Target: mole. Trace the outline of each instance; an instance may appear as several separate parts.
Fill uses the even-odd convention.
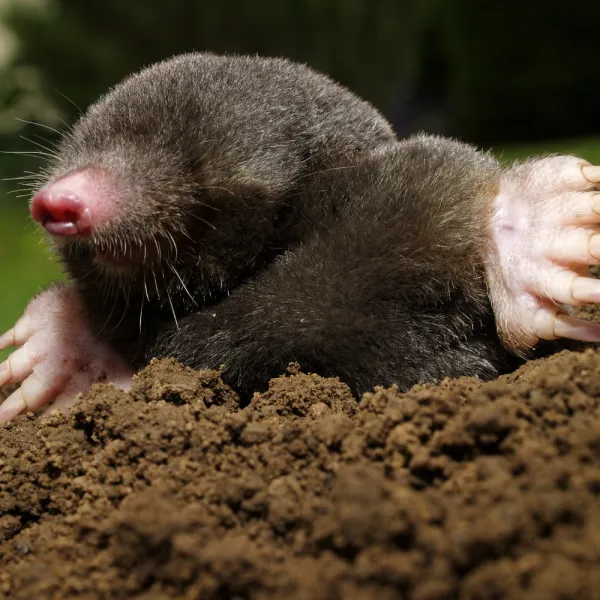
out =
[[[21,385],[0,407],[0,422],[50,406],[63,409],[95,382],[104,381],[128,390],[133,374],[156,357],[173,357],[189,367],[217,369],[245,402],[294,362],[307,371],[341,378],[357,397],[379,385],[407,390],[414,384],[467,374],[489,380],[529,357],[540,341],[560,338],[600,342],[600,325],[571,317],[569,307],[600,301],[600,283],[588,275],[589,266],[600,262],[600,167],[574,156],[548,155],[503,168],[490,154],[456,140],[421,134],[400,141],[377,109],[325,76],[287,59],[190,53],[159,62],[124,80],[88,109],[63,137],[31,200],[31,217],[48,232],[68,277],[35,297],[13,328],[0,337],[0,348],[17,347],[0,367],[0,382]]]

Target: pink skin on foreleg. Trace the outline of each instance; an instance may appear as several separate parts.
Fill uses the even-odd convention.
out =
[[[600,302],[600,280],[589,277],[588,266],[600,263],[600,192],[600,168],[578,158],[569,156],[554,156],[526,162],[508,170],[502,178],[499,192],[495,199],[492,223],[493,247],[487,259],[486,270],[490,295],[500,336],[509,347],[516,351],[523,351],[535,346],[540,339],[549,340],[561,337],[585,341],[600,341],[600,325],[568,316],[566,307]]]
[[[107,382],[126,390],[130,388],[133,371],[116,352],[103,343],[99,342],[89,330],[80,302],[74,291],[66,286],[58,286],[48,290],[32,300],[25,312],[13,328],[0,337],[0,350],[13,346],[18,347],[0,366],[0,385],[11,383],[21,384],[19,388],[0,405],[0,422],[8,421],[24,411],[37,411],[52,402],[53,408],[66,409],[78,393],[85,393],[94,382]]]

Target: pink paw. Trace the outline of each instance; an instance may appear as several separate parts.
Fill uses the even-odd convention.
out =
[[[494,247],[488,258],[486,270],[490,294],[500,335],[507,345],[518,352],[533,347],[540,339],[549,340],[561,337],[585,341],[600,341],[600,325],[569,316],[565,307],[600,302],[600,281],[588,276],[588,266],[600,263],[600,234],[597,229],[600,219],[600,169],[581,159],[569,156],[555,156],[524,162],[507,171],[501,181],[500,190],[495,200],[492,224]]]
[[[132,373],[131,368],[110,348],[96,339],[89,330],[79,300],[73,291],[64,285],[48,290],[31,301],[25,312],[12,329],[0,337],[0,350],[12,346],[19,347],[0,366],[0,386],[9,383],[21,383],[20,387],[0,405],[0,422],[8,421],[24,411],[36,411],[47,404],[53,402],[53,407],[62,409],[68,406],[79,392],[85,393],[93,383],[104,381],[112,383],[123,389],[129,389]]]

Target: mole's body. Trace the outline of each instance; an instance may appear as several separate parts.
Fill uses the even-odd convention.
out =
[[[293,361],[310,371],[342,378],[358,395],[376,385],[398,384],[403,390],[418,382],[455,375],[495,376],[541,338],[600,339],[599,327],[567,316],[559,305],[598,301],[600,288],[585,272],[600,254],[593,227],[600,221],[594,202],[600,169],[573,157],[551,157],[503,171],[493,158],[459,142],[424,136],[397,142],[388,124],[374,109],[328,79],[284,60],[193,54],[160,63],[125,81],[88,110],[61,144],[50,178],[32,200],[32,216],[52,234],[71,281],[35,298],[18,324],[0,339],[0,346],[20,346],[0,368],[0,382],[24,382],[0,408],[0,420],[53,401],[60,407],[96,380],[107,380],[127,388],[131,373],[156,357],[172,356],[195,368],[222,368],[224,379],[247,397]]]

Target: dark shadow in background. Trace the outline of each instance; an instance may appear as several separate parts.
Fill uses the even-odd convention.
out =
[[[600,1],[592,0],[566,6],[564,2],[521,0],[295,0],[276,2],[269,0],[170,0],[166,2],[143,0],[54,0],[47,11],[15,6],[4,19],[21,43],[15,65],[33,65],[41,71],[43,94],[60,109],[70,123],[76,116],[75,104],[83,108],[126,75],[152,62],[184,51],[197,50],[288,56],[324,71],[376,105],[393,122],[401,136],[419,130],[458,136],[485,145],[508,141],[594,135],[600,132],[597,110],[600,97]],[[21,92],[7,76],[0,85],[0,105],[17,102]]]

